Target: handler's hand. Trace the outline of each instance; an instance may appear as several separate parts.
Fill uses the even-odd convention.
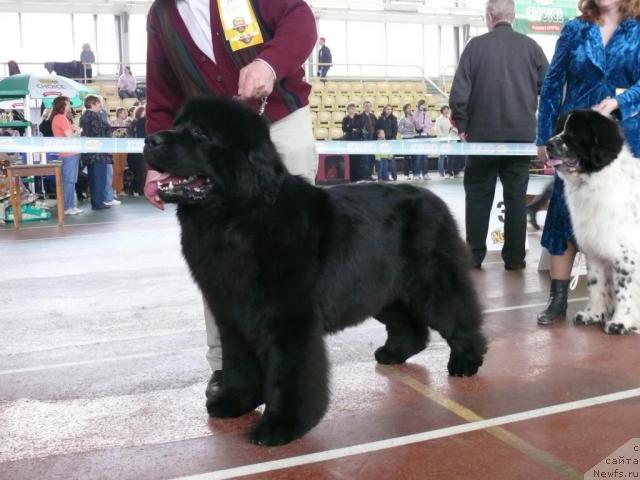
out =
[[[610,115],[614,110],[618,109],[619,105],[617,99],[608,97],[600,102],[599,104],[593,106],[592,109],[604,115]]]
[[[150,169],[147,173],[144,190],[145,197],[147,198],[149,202],[159,209],[164,210],[164,203],[157,194],[158,188],[158,183],[157,179],[162,175],[158,172]]]
[[[465,143],[467,142],[467,136],[466,132],[463,132],[458,134],[460,140]]]
[[[548,165],[547,164],[549,160],[547,153],[546,145],[542,145],[537,147],[537,157],[540,162],[544,165]]]
[[[273,90],[275,79],[272,71],[268,65],[261,61],[253,61],[240,70],[238,86],[238,95],[243,99],[257,99],[269,96]]]

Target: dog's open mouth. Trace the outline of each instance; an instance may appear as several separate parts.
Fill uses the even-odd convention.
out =
[[[207,177],[194,176],[186,177],[171,176],[158,181],[158,194],[163,201],[179,203],[182,201],[197,201],[204,200],[210,194],[214,187],[212,181]]]
[[[549,159],[548,163],[554,168],[557,169],[561,168],[569,172],[569,173],[573,173],[577,171],[577,160],[575,159],[559,158],[549,154]]]

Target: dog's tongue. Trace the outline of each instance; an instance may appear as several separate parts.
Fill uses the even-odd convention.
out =
[[[156,195],[160,184],[163,184],[171,182],[176,182],[183,179],[181,177],[173,176],[168,173],[162,173],[155,171],[150,170],[148,173],[147,180],[145,187],[145,196],[148,198],[154,198]]]

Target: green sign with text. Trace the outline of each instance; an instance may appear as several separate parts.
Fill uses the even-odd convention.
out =
[[[516,0],[516,19],[514,23],[514,29],[519,32],[526,34],[534,33],[535,34],[558,34],[566,21],[576,16],[578,12],[577,7],[577,0]]]

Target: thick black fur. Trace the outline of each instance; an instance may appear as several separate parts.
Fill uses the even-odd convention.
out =
[[[579,173],[593,174],[599,171],[614,161],[618,156],[624,144],[624,136],[618,122],[593,110],[574,110],[565,116],[563,125],[558,129],[562,131],[549,140],[546,145],[550,158],[563,159],[563,164],[560,168],[574,168]]]
[[[399,364],[426,348],[430,327],[438,331],[450,344],[449,374],[470,377],[481,367],[487,344],[481,330],[481,311],[468,272],[469,259],[454,220],[445,203],[430,191],[406,185],[366,184],[320,188],[289,174],[270,140],[268,126],[259,116],[236,100],[210,99],[191,100],[177,117],[174,129],[158,133],[146,139],[145,158],[152,168],[182,176],[197,175],[211,179],[213,187],[204,200],[196,201],[160,193],[163,199],[177,202],[184,256],[213,313],[220,331],[223,351],[223,380],[218,394],[206,404],[211,417],[237,417],[266,402],[265,413],[249,435],[253,442],[266,445],[283,444],[303,435],[320,421],[328,405],[328,365],[323,335],[355,325],[372,316],[386,325],[388,339],[374,354],[378,363]]]

